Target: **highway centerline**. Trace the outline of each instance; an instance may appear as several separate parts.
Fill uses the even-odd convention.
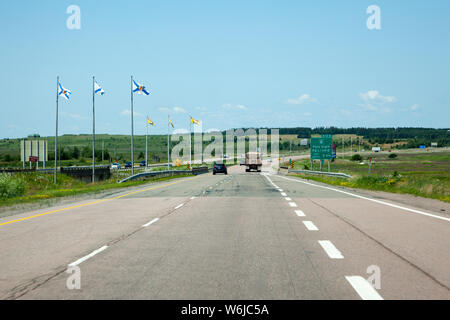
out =
[[[92,257],[105,250],[109,247],[105,245],[105,246],[102,247],[81,258],[72,263],[71,263],[67,266],[72,267],[73,267],[78,265]]]
[[[379,294],[376,290],[367,280],[360,276],[345,276],[346,280],[350,283],[355,290],[363,300],[385,300]]]
[[[331,259],[343,259],[344,257],[341,253],[334,245],[331,241],[327,240],[318,240],[319,243],[327,254]]]

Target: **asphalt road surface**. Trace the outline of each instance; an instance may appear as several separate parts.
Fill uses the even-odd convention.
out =
[[[450,217],[444,213],[428,211],[365,196],[295,178],[278,175],[266,168],[260,173],[246,173],[243,167],[229,167],[229,175],[203,175],[147,185],[106,198],[28,212],[0,219],[0,298],[5,299],[450,299]],[[80,275],[80,290],[75,286],[75,275]]]

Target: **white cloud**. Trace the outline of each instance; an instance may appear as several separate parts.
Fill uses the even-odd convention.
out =
[[[286,99],[286,104],[295,105],[299,105],[307,103],[314,103],[318,100],[312,97],[308,94],[302,94],[297,98],[291,98],[287,100]]]
[[[388,113],[392,111],[387,105],[391,104],[396,102],[398,100],[393,96],[386,96],[382,95],[379,91],[375,90],[369,90],[368,92],[359,94],[360,98],[363,100],[364,104],[359,105],[365,109],[371,111],[378,111],[384,113]]]
[[[88,117],[73,113],[63,112],[61,112],[62,115],[70,118],[74,120],[85,120],[89,119]]]
[[[230,110],[230,109],[245,110],[247,109],[247,107],[241,104],[234,105],[227,103],[222,105],[222,108]]]
[[[121,114],[122,115],[126,116],[130,116],[131,114],[131,110],[127,109],[126,109],[122,111]],[[134,116],[137,116],[142,117],[143,115],[141,113],[134,111]]]
[[[164,107],[160,107],[157,109],[161,112],[173,114],[186,113],[187,113],[187,111],[180,107],[176,106],[172,108]]]
[[[182,128],[178,129],[175,129],[173,132],[173,134],[187,134],[190,132],[186,129]]]
[[[372,102],[391,103],[398,101],[395,97],[391,96],[384,96],[379,93],[379,91],[375,90],[369,90],[368,92],[359,94],[362,100],[366,102]]]

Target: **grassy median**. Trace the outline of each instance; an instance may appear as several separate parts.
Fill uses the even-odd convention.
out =
[[[86,184],[78,180],[59,173],[56,186],[53,182],[53,175],[38,173],[26,173],[10,174],[2,173],[0,176],[0,207],[8,206],[21,203],[27,203],[55,198],[101,192],[103,191],[142,185],[151,182],[156,182],[169,180],[191,176],[190,174],[179,175],[164,177],[150,177],[142,181],[132,181],[119,184],[113,178],[100,182]]]
[[[363,159],[356,161],[349,159],[339,159],[334,161],[331,166],[332,172],[339,172],[346,173],[352,176],[352,179],[347,179],[324,176],[316,176],[301,174],[294,174],[297,176],[333,185],[372,190],[408,194],[450,202],[450,152],[432,152],[428,153],[418,153],[396,154],[392,157],[392,153],[373,154],[369,156],[373,157],[370,175],[369,176],[367,155]],[[303,161],[295,162],[294,169],[310,169],[310,163],[308,159]],[[327,170],[327,165],[325,164],[324,170]],[[317,163],[314,168],[317,169],[318,165]]]

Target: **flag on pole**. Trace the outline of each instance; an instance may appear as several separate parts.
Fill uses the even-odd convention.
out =
[[[154,126],[155,125],[153,121],[148,117],[147,118],[147,123]]]
[[[145,86],[141,85],[134,80],[133,81],[133,92],[136,92],[138,94],[142,94],[149,95],[149,92],[147,91]]]
[[[171,119],[169,117],[169,123],[172,127],[173,129],[174,127],[174,125]]]
[[[199,125],[200,123],[200,121],[195,119],[191,116],[190,117],[191,124],[192,123]]]
[[[97,95],[98,92],[100,95],[104,95],[105,92],[102,87],[100,87],[98,83],[95,80],[94,87],[94,91]]]
[[[71,99],[70,98],[71,91],[67,89],[66,89],[59,83],[58,82],[59,86],[59,91],[58,95],[61,96],[62,96],[67,100]]]

